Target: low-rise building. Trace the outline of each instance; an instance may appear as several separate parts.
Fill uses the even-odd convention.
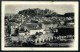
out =
[[[10,24],[11,30],[11,34],[14,34],[16,28],[18,28],[18,24],[16,23],[12,23]]]
[[[27,28],[27,32],[28,31],[30,35],[35,35],[37,31],[38,32],[42,32],[44,35],[45,33],[44,29],[42,29],[42,24],[32,23],[27,23],[22,25],[22,26],[25,27],[25,31]]]
[[[42,29],[47,30],[49,30],[49,28],[55,28],[59,25],[57,24],[42,24]]]

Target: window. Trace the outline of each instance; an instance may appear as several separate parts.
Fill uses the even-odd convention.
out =
[[[39,40],[37,40],[37,43],[39,43]]]

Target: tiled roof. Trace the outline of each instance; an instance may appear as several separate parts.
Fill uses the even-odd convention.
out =
[[[18,23],[12,22],[14,23],[10,23],[10,26],[18,26]]]
[[[41,26],[39,24],[33,23],[25,23],[27,24],[22,24],[22,25],[27,27],[28,29],[32,30],[36,30],[41,29]]]
[[[19,33],[25,33],[25,31],[19,31]]]

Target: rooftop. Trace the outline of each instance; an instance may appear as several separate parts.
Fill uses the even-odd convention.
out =
[[[42,28],[41,25],[42,24],[30,23],[25,23],[27,24],[23,24],[21,25],[25,26],[30,30],[38,30]]]
[[[11,25],[9,26],[18,26],[18,23],[13,22],[9,24]]]

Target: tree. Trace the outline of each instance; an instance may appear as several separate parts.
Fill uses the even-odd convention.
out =
[[[43,34],[43,32],[36,32],[36,35],[40,35],[39,36]]]
[[[21,27],[20,31],[24,31],[24,27]]]
[[[11,32],[11,29],[9,25],[7,27],[7,32],[9,35],[7,36],[10,36]]]
[[[14,35],[17,36],[19,33],[19,29],[17,28],[16,27]]]
[[[33,35],[31,37],[33,40],[37,38],[35,37],[37,36]]]
[[[36,32],[36,35],[38,35],[38,32]]]

